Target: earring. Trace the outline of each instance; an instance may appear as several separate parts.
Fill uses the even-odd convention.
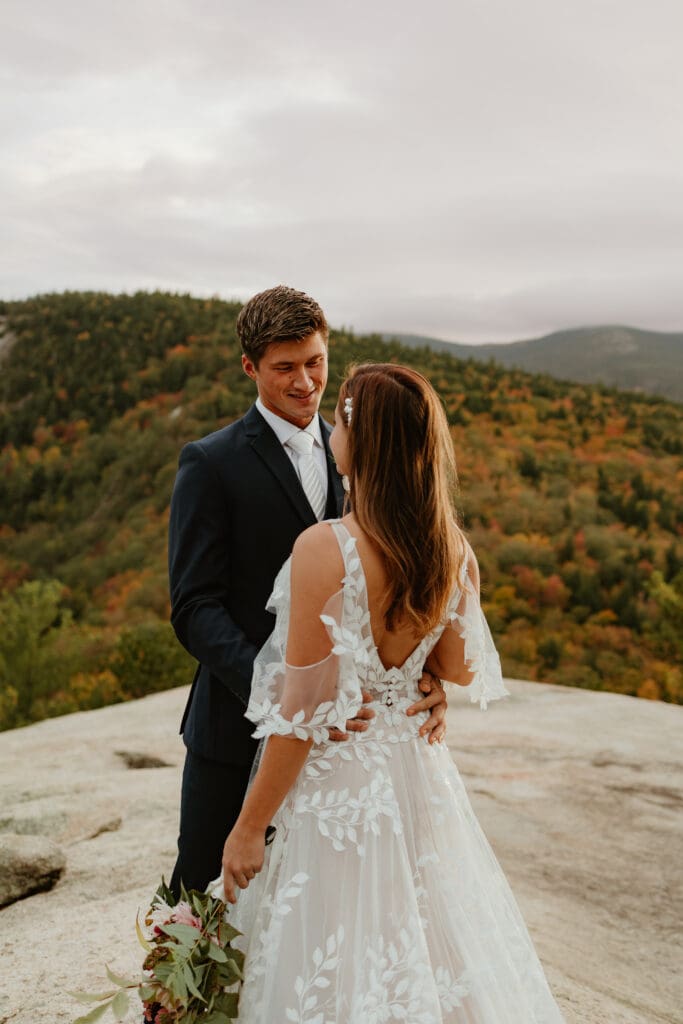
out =
[[[344,490],[347,494],[350,493],[350,483],[349,479],[347,475],[342,475],[342,485]]]

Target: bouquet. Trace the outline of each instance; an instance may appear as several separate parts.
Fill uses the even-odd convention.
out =
[[[72,1024],[92,1024],[110,1008],[116,1020],[123,1020],[130,1009],[130,990],[137,993],[142,1002],[145,1024],[228,1024],[237,1017],[238,993],[233,989],[242,977],[244,954],[229,944],[240,933],[226,921],[226,904],[208,893],[181,890],[181,898],[177,901],[162,879],[144,919],[149,932],[146,937],[137,919],[136,928],[138,938],[146,954],[142,967],[142,979],[131,981],[116,974],[106,967],[107,976],[115,987],[100,993],[70,993],[80,1002],[98,1004],[91,1011],[75,1020]]]

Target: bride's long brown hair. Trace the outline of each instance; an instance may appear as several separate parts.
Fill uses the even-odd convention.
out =
[[[338,416],[347,423],[346,406],[351,405],[351,420],[348,430],[350,503],[358,524],[378,548],[384,558],[388,579],[388,605],[385,617],[387,629],[392,630],[398,621],[406,621],[419,635],[430,630],[441,620],[466,555],[465,539],[458,526],[453,500],[457,480],[454,453],[444,409],[428,379],[408,367],[387,363],[352,366],[340,390]]]

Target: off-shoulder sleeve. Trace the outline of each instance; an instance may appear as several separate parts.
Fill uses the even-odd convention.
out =
[[[478,589],[465,565],[461,583],[451,603],[448,628],[453,628],[464,642],[464,660],[467,667],[474,676],[468,687],[472,703],[478,703],[484,711],[490,702],[509,695],[503,679],[499,654],[496,649],[488,624],[481,606]]]
[[[344,729],[347,720],[354,717],[362,703],[360,684],[352,655],[341,648],[333,637],[344,628],[344,607],[343,590],[333,595],[326,604],[321,618],[330,634],[330,654],[322,660],[307,666],[292,666],[286,662],[286,649],[289,621],[290,593],[290,559],[276,578],[268,609],[276,614],[275,629],[255,660],[250,699],[245,716],[257,726],[252,736],[259,738],[276,735],[313,741],[318,744],[329,742],[329,728]]]

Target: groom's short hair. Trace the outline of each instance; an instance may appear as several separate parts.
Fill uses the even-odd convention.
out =
[[[236,322],[236,332],[243,354],[257,366],[260,359],[269,345],[280,342],[301,341],[319,331],[327,344],[329,328],[323,311],[319,304],[305,293],[283,285],[279,285],[254,295],[242,308]]]

